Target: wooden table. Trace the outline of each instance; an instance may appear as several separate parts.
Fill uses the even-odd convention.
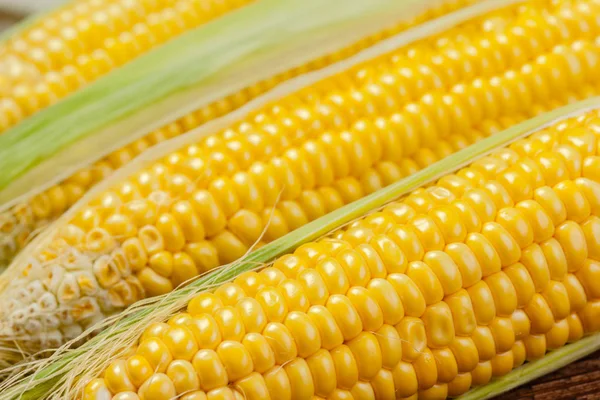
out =
[[[519,388],[497,397],[497,400],[575,400],[600,400],[600,351],[586,358],[571,364],[559,370],[554,373],[543,377]]]

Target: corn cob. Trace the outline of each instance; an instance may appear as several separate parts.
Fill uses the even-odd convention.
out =
[[[3,337],[17,340],[21,349],[50,348],[79,335],[84,329],[140,299],[164,293],[206,271],[239,258],[261,237],[268,242],[318,217],[413,172],[499,129],[549,108],[596,92],[597,82],[592,72],[598,60],[598,47],[591,40],[599,27],[579,21],[562,8],[544,8],[537,2],[490,14],[470,25],[507,29],[501,33],[489,29],[479,43],[506,43],[498,55],[505,67],[492,63],[498,70],[481,67],[490,58],[458,55],[455,67],[434,74],[434,65],[418,64],[413,69],[399,68],[412,61],[404,55],[427,50],[439,55],[475,46],[464,36],[464,47],[454,48],[461,27],[435,38],[388,55],[374,64],[363,65],[290,97],[230,129],[165,157],[84,205],[22,264],[13,265],[12,272],[18,274],[2,295],[6,305],[1,311]],[[516,32],[531,20],[541,23],[542,18],[548,19],[548,30],[506,42],[507,32]],[[404,81],[414,86],[384,86],[389,81],[415,71],[422,74],[416,81],[413,76]],[[459,76],[457,71],[467,71],[465,65],[472,66],[472,75]],[[548,42],[534,41],[548,32]],[[577,92],[567,92],[567,87],[577,87]]]
[[[54,103],[61,98],[125,63],[180,34],[247,4],[251,0],[180,0],[173,2],[161,0],[75,0],[0,45],[0,97],[0,133],[37,111]]]
[[[225,98],[187,115],[112,153],[91,165],[78,171],[69,178],[52,187],[15,204],[0,209],[0,267],[7,265],[35,234],[57,218],[95,184],[132,159],[146,149],[163,141],[191,130],[231,111],[290,77],[313,70],[348,57],[375,42],[379,41],[411,26],[451,11],[470,3],[473,0],[452,0],[438,2],[411,21],[404,22],[362,40],[344,49],[258,83],[238,93]],[[45,24],[52,25],[52,21]]]
[[[192,297],[185,311],[174,315],[168,321],[146,327],[130,357],[113,360],[101,376],[87,383],[83,399],[181,399],[441,399],[458,396],[505,374],[527,362],[542,358],[548,350],[558,349],[600,329],[600,112],[594,111],[557,123],[518,141],[396,201],[317,242],[309,242],[260,271],[243,273],[230,283]]]

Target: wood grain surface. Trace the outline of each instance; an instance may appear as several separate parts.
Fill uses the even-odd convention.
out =
[[[579,400],[600,400],[600,351],[586,358],[571,364],[551,374],[538,379],[528,384],[497,397],[496,400],[570,400],[574,399]]]

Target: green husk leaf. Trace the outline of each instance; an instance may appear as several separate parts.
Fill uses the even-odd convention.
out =
[[[361,38],[416,15],[431,6],[419,0],[354,0],[350,2],[343,0],[261,0],[187,33],[141,56],[55,104],[33,115],[0,136],[0,204],[6,207],[31,194],[45,189],[106,154],[189,112],[242,89],[256,82],[328,54]]]
[[[19,382],[11,382],[9,387],[0,386],[0,399],[34,399],[43,398],[60,383],[72,368],[90,362],[95,356],[94,350],[100,348],[114,348],[126,336],[133,339],[136,335],[136,327],[147,318],[166,316],[182,307],[193,294],[204,291],[230,280],[243,272],[254,269],[258,265],[263,265],[309,241],[315,240],[340,227],[393,201],[410,192],[468,164],[498,148],[503,147],[550,124],[590,109],[600,108],[600,97],[569,105],[534,118],[487,138],[452,155],[404,179],[318,219],[251,253],[241,260],[213,271],[199,278],[188,285],[158,298],[146,305],[134,306],[133,310],[108,322],[104,331],[77,349],[64,349],[41,365],[35,373]],[[506,378],[493,382],[489,388],[476,389],[466,395],[466,399],[485,398],[533,379],[541,374],[560,367],[566,361],[573,360],[593,352],[598,346],[597,335],[551,353],[539,362],[528,364]]]

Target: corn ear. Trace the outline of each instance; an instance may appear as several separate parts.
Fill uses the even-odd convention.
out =
[[[310,223],[254,252],[244,259],[236,262],[224,269],[211,272],[183,288],[170,293],[150,304],[140,306],[127,315],[123,315],[115,319],[106,330],[73,352],[69,351],[55,357],[48,365],[41,364],[40,370],[21,384],[30,386],[16,386],[11,389],[7,386],[7,399],[22,395],[27,399],[34,393],[38,396],[46,395],[51,388],[58,389],[48,398],[58,398],[67,394],[71,396],[79,393],[85,383],[89,382],[84,396],[102,392],[111,393],[115,389],[108,389],[107,381],[119,375],[108,374],[102,379],[89,380],[100,375],[100,371],[108,367],[110,363],[119,357],[129,357],[137,351],[128,349],[140,336],[142,331],[141,327],[149,328],[144,336],[144,340],[169,343],[168,337],[170,330],[186,330],[186,321],[190,321],[199,316],[227,309],[221,303],[220,294],[211,294],[206,291],[233,279],[235,284],[246,285],[250,283],[247,279],[257,282],[249,272],[255,269],[257,264],[266,263],[278,257],[284,256],[274,263],[272,267],[263,271],[279,269],[278,263],[286,257],[286,253],[293,252],[297,257],[313,255],[319,256],[318,252],[306,252],[306,249],[317,249],[317,245],[322,245],[327,253],[331,252],[335,253],[344,252],[344,248],[360,245],[361,240],[369,240],[368,236],[354,236],[358,228],[381,229],[382,225],[375,222],[378,216],[386,215],[395,218],[402,218],[402,214],[394,214],[394,210],[400,210],[401,205],[416,204],[410,200],[426,192],[433,194],[437,190],[437,199],[442,202],[450,197],[438,196],[444,192],[452,198],[451,192],[466,194],[461,186],[447,187],[453,176],[469,176],[468,172],[488,164],[495,167],[505,188],[516,201],[520,199],[519,205],[532,201],[520,198],[523,194],[536,188],[545,190],[544,181],[532,182],[528,185],[511,186],[505,182],[503,177],[514,173],[539,174],[540,170],[531,169],[523,170],[519,169],[521,165],[532,166],[530,157],[545,155],[544,151],[546,147],[556,149],[558,153],[565,154],[565,161],[571,158],[562,150],[571,147],[571,156],[577,154],[588,159],[597,157],[597,146],[589,147],[598,143],[598,109],[600,109],[600,99],[596,98],[564,107],[551,113],[544,114],[485,139],[450,156],[408,177]],[[511,362],[505,365],[504,352],[490,361],[486,361],[470,370],[472,377],[477,376],[478,381],[484,386],[466,394],[464,398],[471,399],[484,399],[509,389],[515,385],[524,383],[536,377],[541,371],[548,372],[562,365],[565,361],[572,360],[590,353],[600,348],[597,303],[590,291],[591,287],[585,289],[590,297],[578,312],[584,324],[584,328],[589,337],[582,339],[576,335],[573,344],[563,346],[567,339],[557,342],[557,349],[544,356],[546,350],[545,345],[539,353],[535,340],[524,346],[530,361],[513,370],[518,364],[514,364],[515,358],[511,357]],[[359,373],[364,378],[358,387],[353,387],[351,392],[386,390],[387,385],[381,386],[385,381],[385,373],[371,375],[368,368],[383,362],[380,358],[377,362],[359,364]],[[427,376],[432,370],[417,374],[420,389],[419,396],[431,396],[442,398],[448,394],[451,386],[444,381],[437,381],[437,377],[432,384]],[[269,383],[258,374],[249,374],[247,379],[241,379],[231,384],[234,392],[265,386],[267,391],[271,388]],[[350,353],[364,361],[375,356],[377,352],[356,352],[369,340],[366,335],[356,337],[356,332],[349,339]],[[426,343],[430,346],[440,340],[444,341],[450,333],[442,328],[444,324],[438,325],[432,320],[425,324],[428,337]],[[589,171],[572,176],[556,184],[553,190],[562,191],[559,187],[572,178],[581,182],[586,181],[585,186],[591,188],[600,185],[594,172],[587,178]],[[542,329],[538,313],[531,313],[526,307],[525,314],[531,321],[532,335],[551,335],[552,327]],[[390,258],[383,262],[384,272],[388,277],[405,274],[396,270],[398,265],[398,258]],[[586,191],[584,197],[595,207],[588,209],[591,218],[598,218],[596,206],[600,199],[596,191]],[[562,226],[577,224],[571,218],[579,219],[581,215],[576,207],[566,210],[566,221],[556,228],[563,231]],[[316,363],[303,364],[303,358],[307,355],[299,355],[295,362],[284,370],[286,374],[298,372],[295,368],[309,368]],[[503,376],[486,387],[486,375],[479,370],[488,368],[496,375]],[[436,270],[437,279],[443,282],[441,290],[446,292],[449,282],[442,271]],[[369,313],[356,315],[356,323],[374,323]],[[312,381],[302,388],[324,388],[318,380],[318,375],[313,375]],[[549,169],[541,173],[547,178],[560,176],[560,169]],[[587,267],[583,264],[573,264],[568,267],[571,272],[577,274]],[[500,310],[507,303],[506,299],[494,297],[493,301]],[[401,390],[408,390],[408,380],[394,380]],[[297,352],[301,349],[308,351],[311,342],[297,342]],[[414,316],[403,317],[393,314],[386,314],[385,319],[391,318],[410,319]],[[501,266],[501,271],[492,272],[488,277],[503,274],[503,270],[512,266]],[[302,273],[302,270],[283,270],[284,275]],[[501,335],[493,338],[509,348],[513,344],[504,343]],[[155,328],[150,326],[150,322],[159,322],[169,320],[169,324],[158,324]],[[388,233],[403,225],[403,223],[397,223],[395,228],[393,224],[387,228]],[[569,239],[565,237],[559,238],[560,244],[568,246]],[[571,258],[571,249],[565,248],[570,263],[578,258]],[[511,238],[516,241],[523,237],[516,231],[511,231],[516,235]],[[160,373],[156,380],[168,380],[168,376]],[[186,305],[189,313],[176,315]],[[468,389],[470,385],[459,387],[464,389],[453,393],[457,395]],[[507,246],[510,241],[494,242],[496,245]],[[339,314],[340,322],[351,314]],[[415,361],[415,369],[427,366]],[[489,178],[484,177],[479,182],[485,185]],[[405,357],[409,356],[402,351],[402,362],[406,363]],[[342,239],[332,239],[342,231]],[[597,248],[590,247],[591,254],[596,254]],[[30,392],[22,392],[23,388],[32,388]],[[307,263],[317,262],[317,260],[308,258]],[[311,297],[309,303],[319,300],[315,297]],[[425,247],[435,242],[422,242]],[[263,286],[263,290],[270,290],[267,283]],[[480,324],[478,313],[473,318]],[[278,276],[269,272],[262,276]],[[302,315],[303,311],[294,311],[295,315]],[[300,340],[302,336],[294,336],[292,340]],[[430,307],[445,303],[433,302]],[[491,161],[495,160],[504,160],[505,164]],[[550,313],[556,313],[559,309],[552,308]],[[296,377],[290,377],[290,383],[295,382]],[[465,276],[462,270],[457,279]],[[435,360],[432,365],[433,371],[436,371]],[[500,252],[502,258],[511,252],[504,253]],[[140,390],[151,390],[143,385]],[[360,302],[351,304],[358,308]],[[218,386],[207,389],[208,390],[217,390]],[[136,350],[141,353],[143,345]],[[304,271],[308,271],[313,267],[306,267]],[[435,335],[438,328],[443,330]],[[67,385],[56,386],[59,382]],[[439,182],[435,185],[431,186],[435,180]],[[528,335],[525,331],[518,335]],[[507,352],[514,356],[510,348]],[[404,312],[411,313],[408,307]],[[438,210],[445,207],[437,205]],[[381,249],[375,253],[383,254]],[[293,280],[288,279],[280,285]],[[165,366],[159,366],[159,372]],[[352,325],[345,324],[345,329]],[[312,379],[309,374],[305,379]],[[589,245],[593,246],[593,238]],[[411,269],[407,264],[403,267]],[[74,377],[82,378],[74,381]],[[408,339],[413,340],[409,333]],[[503,258],[499,263],[505,263]],[[78,361],[85,359],[86,363]],[[413,306],[407,302],[406,306]],[[449,171],[455,174],[448,175]],[[508,325],[513,328],[512,322]],[[253,394],[252,389],[248,394]],[[373,247],[375,242],[371,241]],[[488,170],[493,174],[493,170]],[[471,189],[476,191],[481,189]],[[260,287],[255,288],[260,291]]]

